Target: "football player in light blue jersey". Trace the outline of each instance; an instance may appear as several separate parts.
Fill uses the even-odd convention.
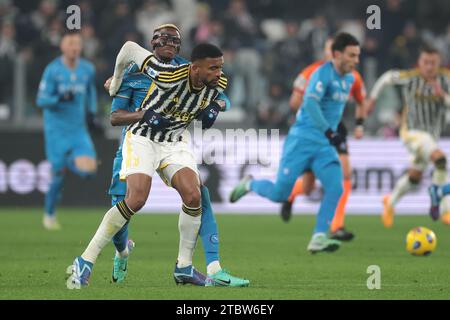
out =
[[[138,110],[147,94],[152,83],[151,78],[139,71],[139,67],[135,64],[131,64],[126,70],[123,80],[118,92],[114,97],[111,109],[111,122],[113,126],[127,125],[140,121],[144,113]],[[199,234],[202,239],[202,243],[205,254],[208,275],[219,274],[225,277],[223,286],[235,286],[243,283],[240,279],[229,275],[222,271],[219,261],[219,242],[217,225],[214,217],[207,186],[201,185],[201,199],[203,212]],[[113,282],[123,282],[127,273],[127,264],[129,252],[134,246],[134,242],[128,238],[128,221],[112,239],[116,249],[112,278]],[[113,166],[113,175],[109,192],[112,198],[112,206],[125,199],[126,191],[126,182],[119,179],[122,162],[122,143],[121,143],[117,151]],[[153,52],[161,61],[167,61],[174,65],[179,65],[189,62],[179,56],[174,56],[174,52],[165,48],[171,42],[162,44],[159,38],[155,37],[152,42]],[[201,283],[194,276],[191,280],[187,275],[179,276],[177,281],[196,284]],[[231,104],[227,96],[222,93],[217,98],[225,102],[225,111],[229,109]],[[155,32],[164,35],[167,28],[171,29],[171,25],[157,27]],[[126,126],[121,133],[123,142],[126,131]],[[109,90],[110,78],[105,84],[105,88]],[[180,269],[176,273],[181,274]]]
[[[231,193],[230,201],[235,202],[250,191],[276,202],[283,202],[287,200],[294,184],[296,179],[306,170],[312,170],[315,176],[319,178],[324,189],[324,194],[318,214],[312,238],[307,248],[312,253],[323,251],[336,251],[340,245],[340,241],[328,238],[327,232],[343,190],[342,183],[342,171],[335,147],[342,142],[342,138],[337,132],[337,127],[341,119],[346,102],[355,79],[352,72],[359,61],[360,48],[357,40],[351,35],[347,33],[340,33],[335,38],[332,47],[333,59],[319,67],[312,75],[307,88],[303,104],[297,116],[296,122],[291,128],[284,144],[282,155],[275,184],[268,180],[255,180],[250,176],[244,177]]]
[[[51,163],[52,177],[50,185],[45,197],[45,212],[43,222],[45,228],[51,230],[61,229],[56,217],[55,208],[61,196],[64,177],[67,169],[82,177],[89,177],[95,174],[97,166],[95,149],[88,132],[86,119],[95,117],[97,109],[97,97],[95,85],[95,68],[91,63],[81,58],[82,40],[81,35],[77,32],[69,32],[62,37],[61,46],[62,56],[55,59],[46,67],[40,83],[37,98],[37,106],[43,109],[46,158]]]

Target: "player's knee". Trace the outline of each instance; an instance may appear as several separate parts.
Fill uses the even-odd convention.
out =
[[[75,165],[78,170],[88,173],[92,174],[96,172],[97,168],[97,164],[96,159],[88,157],[78,157],[76,158],[75,159]]]
[[[416,169],[410,169],[408,173],[408,177],[409,181],[412,185],[417,185],[421,182],[422,178],[422,172]]]
[[[286,188],[276,188],[271,196],[271,198],[270,199],[275,202],[286,202],[288,199],[290,195],[290,189]]]
[[[442,170],[446,170],[447,164],[447,160],[445,156],[440,156],[442,157],[437,158],[434,162],[436,169]]]
[[[413,185],[418,185],[421,181],[421,177],[422,179],[421,175],[413,175],[415,176],[410,175],[408,176],[409,182]]]
[[[142,209],[146,202],[146,196],[142,193],[138,192],[134,192],[133,195],[130,196],[126,198],[126,202],[128,206],[132,211],[137,212]]]
[[[192,208],[199,207],[201,203],[201,194],[199,189],[197,188],[191,188],[191,189],[184,191],[182,195],[183,203],[187,206]]]

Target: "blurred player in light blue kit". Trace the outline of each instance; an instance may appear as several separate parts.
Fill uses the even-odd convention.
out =
[[[341,119],[347,99],[355,79],[352,73],[359,61],[360,48],[358,42],[351,34],[341,33],[336,36],[332,45],[333,59],[325,63],[314,72],[307,87],[303,104],[297,116],[297,120],[291,128],[285,142],[275,184],[267,180],[255,180],[250,176],[244,177],[231,193],[230,201],[234,203],[250,191],[276,202],[283,202],[287,200],[297,178],[307,170],[312,170],[314,174],[320,181],[324,189],[324,196],[322,200],[312,238],[307,248],[312,253],[323,251],[336,251],[340,245],[340,241],[328,238],[327,233],[339,200],[343,191],[342,180],[342,170],[335,147],[343,141],[341,136],[337,132],[337,127]]]
[[[52,177],[48,192],[45,197],[45,212],[43,222],[45,228],[49,230],[57,230],[61,227],[56,218],[55,208],[61,196],[63,183],[67,169],[80,176],[86,178],[93,176],[97,170],[96,153],[93,144],[88,132],[87,119],[94,119],[97,108],[97,96],[95,86],[95,68],[91,63],[81,58],[82,40],[81,35],[75,31],[70,31],[63,36],[60,46],[63,55],[55,59],[46,67],[40,83],[37,98],[37,106],[43,109],[45,145],[47,159],[51,163]]]

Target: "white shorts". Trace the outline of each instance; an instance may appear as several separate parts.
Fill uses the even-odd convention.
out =
[[[406,131],[407,130],[400,132],[400,135],[411,156],[411,162],[412,168],[423,172],[427,167],[430,161],[430,158],[433,152],[439,149],[438,145],[434,138],[428,133],[423,131],[417,130],[412,130]]]
[[[163,181],[170,187],[172,179],[176,172],[185,167],[189,168],[195,172],[198,176],[197,164],[193,153],[189,147],[187,141],[165,142],[155,142],[150,140],[146,137],[135,135],[127,131],[122,147],[122,155],[123,159],[120,174],[120,179],[125,180],[127,176],[138,173],[147,175],[152,177],[156,170]]]

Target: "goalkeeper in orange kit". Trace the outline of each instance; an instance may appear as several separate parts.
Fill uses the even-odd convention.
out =
[[[352,188],[351,177],[351,169],[348,152],[348,148],[346,139],[347,135],[347,130],[342,121],[338,127],[338,131],[341,136],[345,137],[343,143],[336,147],[338,152],[343,171],[344,177],[343,185],[344,191],[341,197],[330,228],[331,234],[331,238],[343,241],[350,241],[355,235],[344,228],[345,207]],[[325,45],[324,52],[324,59],[315,62],[304,69],[298,76],[294,82],[292,94],[290,98],[290,106],[293,111],[297,112],[302,103],[303,96],[311,76],[318,68],[332,57],[331,51],[332,39],[328,39]],[[366,113],[364,104],[366,93],[364,83],[360,74],[355,70],[353,73],[355,80],[351,90],[351,94],[357,103],[356,114],[356,126],[354,132],[354,136],[358,139],[362,138],[364,131],[363,126]],[[295,185],[287,202],[282,205],[281,212],[281,216],[284,221],[288,221],[292,214],[292,205],[294,200],[297,195],[305,194],[308,195],[314,189],[315,177],[311,171],[307,171],[302,177],[297,180]]]

